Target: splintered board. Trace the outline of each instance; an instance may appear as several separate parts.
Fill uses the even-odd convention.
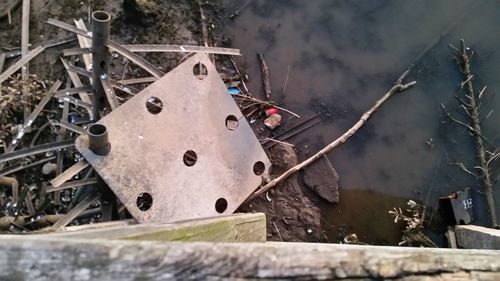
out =
[[[75,143],[77,148],[123,203],[135,219],[141,222],[161,223],[227,214],[233,213],[246,198],[262,183],[262,176],[268,173],[270,161],[248,123],[231,97],[218,73],[206,54],[196,54],[187,60],[99,121],[108,130],[111,150],[107,156],[98,156],[89,149],[87,134],[80,136]]]

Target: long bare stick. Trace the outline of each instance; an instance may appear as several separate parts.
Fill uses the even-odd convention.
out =
[[[472,75],[470,67],[470,62],[471,56],[469,56],[468,51],[465,45],[465,41],[461,38],[461,48],[458,61],[461,70],[462,70],[465,80],[461,85],[465,85],[466,94],[469,100],[469,103],[467,107],[471,121],[476,143],[476,148],[479,160],[479,165],[482,175],[481,177],[484,185],[484,191],[486,195],[490,216],[490,223],[492,228],[496,228],[498,226],[497,221],[495,203],[493,195],[493,183],[489,168],[489,163],[486,157],[486,151],[484,146],[479,115],[479,105],[477,101],[472,82]]]
[[[266,192],[291,175],[316,161],[330,151],[343,144],[353,135],[366,123],[373,113],[377,111],[387,100],[395,94],[406,90],[415,85],[415,81],[405,84],[402,82],[409,73],[412,67],[411,65],[400,77],[396,82],[393,87],[368,110],[362,116],[358,122],[341,136],[331,143],[309,158],[288,170],[278,177],[268,183],[252,194],[246,201],[247,202]]]

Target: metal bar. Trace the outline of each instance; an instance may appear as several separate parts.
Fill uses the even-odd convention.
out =
[[[92,47],[92,43],[90,39],[86,37],[80,36],[82,35],[77,35],[78,43],[79,41],[79,46],[82,48],[86,48],[90,49]],[[83,59],[86,69],[91,69],[92,60],[92,56],[90,52],[89,54],[84,54],[82,55]],[[83,20],[79,19],[80,20],[74,20],[75,26],[80,29],[86,31],[84,32],[89,32]],[[91,83],[92,85],[92,80]]]
[[[22,58],[25,58],[28,52],[29,36],[29,28],[30,6],[30,0],[23,0],[22,7],[22,11],[21,44],[21,52]],[[26,64],[22,69],[22,77],[23,81],[27,80],[28,78],[29,72],[28,67],[28,63],[26,63]]]
[[[229,55],[240,56],[241,54],[239,49],[216,47],[195,46],[191,45],[172,45],[150,44],[134,44],[132,45],[121,45],[125,48],[132,52],[169,52],[192,53],[203,53],[225,55]]]
[[[309,123],[305,126],[301,126],[289,132],[283,136],[279,138],[279,141],[284,141],[304,131],[309,129],[322,122],[322,120],[321,119],[317,119],[312,122]],[[268,149],[272,147],[277,144],[277,142],[273,142],[266,145],[265,146],[266,149]]]
[[[307,123],[316,118],[320,116],[319,114],[315,114],[305,118],[305,119],[300,122],[296,124],[284,132],[281,133],[274,136],[272,137],[275,139],[281,140],[280,139],[281,137],[293,131]],[[263,145],[270,141],[271,140],[265,140],[260,143]]]
[[[131,95],[136,95],[139,91],[138,89],[131,87],[127,85],[125,85],[119,82],[114,80],[110,80],[111,85],[115,88],[124,92]]]
[[[14,73],[31,60],[43,51],[44,51],[45,47],[41,46],[38,46],[38,47],[31,51],[24,57],[19,60],[0,75],[0,84],[2,83]]]
[[[87,77],[91,77],[93,73],[83,68],[74,66],[75,65],[68,64],[67,70],[70,72],[71,72],[82,75]]]
[[[127,49],[109,39],[107,45],[111,50],[120,54],[140,66],[154,76],[158,78],[162,77],[165,74],[143,58],[135,54]],[[92,37],[86,32],[82,30],[60,21],[54,19],[50,19],[46,22],[52,25],[66,30],[83,36],[88,38]]]
[[[64,37],[66,38],[49,40],[41,43],[34,44],[34,48],[41,46],[45,48],[49,48],[72,42],[76,40],[77,39],[73,37],[75,36]],[[5,51],[6,58],[12,58],[16,57],[21,56],[21,49],[16,49],[6,52]]]
[[[81,80],[76,73],[73,72],[68,69],[71,67],[70,63],[66,60],[62,58],[61,59],[61,60],[64,66],[68,72],[68,74],[75,88],[83,87],[84,86]],[[80,92],[79,95],[80,99],[84,102],[90,104],[91,100],[89,96],[86,92]],[[91,120],[93,116],[93,115],[91,111],[90,110]]]
[[[65,121],[59,120],[61,121],[54,120],[52,124],[55,125],[57,125],[61,127],[82,135],[87,133],[86,130],[76,125],[69,123]]]
[[[35,212],[35,208],[33,204],[33,198],[32,193],[29,189],[26,194],[25,201],[26,206],[29,215],[33,215]]]
[[[119,103],[109,79],[106,78],[108,77],[100,77],[100,83],[101,83],[107,98],[109,104],[112,112],[112,110],[114,110],[119,107],[120,104]]]
[[[92,100],[94,116],[98,119],[99,113],[103,111],[106,105],[106,93],[103,84],[99,82],[102,78],[108,78],[108,69],[110,58],[108,47],[106,45],[109,39],[110,23],[111,15],[103,11],[94,11],[91,16],[92,26],[92,78],[94,90],[94,95],[92,96]]]
[[[64,190],[65,189],[74,188],[82,186],[96,184],[98,183],[97,178],[88,178],[88,179],[69,181],[57,187],[53,186],[49,186],[46,191],[47,193]]]
[[[72,147],[74,147],[74,140],[64,140],[66,141],[57,142],[46,144],[36,146],[11,152],[0,155],[0,163],[17,159],[29,156],[43,153],[56,150]]]
[[[44,163],[49,162],[56,159],[56,157],[55,156],[51,156],[51,157],[37,161],[32,163],[26,164],[19,164],[7,167],[0,171],[0,177],[3,176],[11,174],[22,170],[36,166]]]
[[[49,90],[39,103],[35,108],[29,115],[27,120],[25,120],[23,127],[30,127],[36,118],[40,113],[56,92],[62,84],[62,82],[58,80],[56,80],[52,87]]]
[[[88,162],[84,160],[81,160],[69,168],[67,169],[62,173],[50,181],[50,184],[54,187],[58,187],[68,181],[83,170],[89,166]]]
[[[95,192],[86,197],[80,202],[70,211],[62,218],[53,225],[52,224],[51,230],[56,231],[66,226],[67,225],[76,218],[86,209],[100,197],[100,195]]]
[[[118,82],[124,85],[138,84],[147,83],[152,83],[158,80],[156,77],[146,77],[144,78],[135,78],[123,80],[117,81]]]
[[[0,53],[0,74],[3,70],[3,69],[5,62],[6,58],[6,54],[4,53]]]
[[[56,176],[58,176],[62,173],[63,169],[64,161],[64,152],[62,151],[58,151],[57,153],[56,168]],[[64,122],[68,120],[69,110],[69,102],[65,101],[63,107],[63,111],[61,119]],[[67,130],[64,128],[62,128],[57,135],[56,140],[59,141],[65,139],[67,134]],[[54,192],[54,194],[52,194],[54,201],[55,204],[58,205],[61,203],[61,195],[59,191],[58,192]],[[67,85],[68,86],[69,82]]]
[[[82,101],[71,96],[66,96],[64,97],[60,97],[59,100],[66,101],[70,103],[84,108],[88,110],[87,111],[91,112],[92,110],[92,104],[86,103]]]
[[[82,92],[86,92],[87,93],[92,92],[93,88],[89,86],[83,86],[81,87],[71,88],[57,91],[55,92],[54,97],[58,98],[70,95],[78,94]]]
[[[163,72],[143,58],[135,54],[127,49],[116,43],[110,40],[108,43],[108,45],[111,50],[116,52],[120,54],[138,65],[155,77],[157,78],[161,78],[164,74]]]
[[[19,141],[24,135],[27,128],[30,128],[36,118],[40,113],[53,96],[56,90],[61,86],[62,82],[58,80],[56,81],[32,112],[25,118],[23,126],[19,130],[7,149],[5,150],[8,152],[13,152],[16,147]]]
[[[63,52],[63,56],[69,56],[82,55],[91,54],[91,52],[89,48],[73,48],[71,49],[64,49]]]

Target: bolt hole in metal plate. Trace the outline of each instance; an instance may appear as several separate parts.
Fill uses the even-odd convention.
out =
[[[82,135],[76,140],[76,147],[125,205],[134,218],[141,222],[163,223],[205,217],[232,214],[239,206],[262,182],[262,177],[270,166],[269,160],[246,120],[242,115],[210,60],[206,54],[196,54],[187,60],[99,121],[107,128],[112,151],[106,156],[97,156],[88,149],[88,136]],[[151,195],[151,205],[145,210],[139,209],[148,206],[145,193]],[[168,101],[168,110],[164,109]]]

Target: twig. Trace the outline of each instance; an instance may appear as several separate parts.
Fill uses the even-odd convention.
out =
[[[475,177],[479,176],[478,175],[474,173],[473,173],[469,170],[467,169],[463,163],[458,162],[456,163],[449,163],[455,165],[456,165],[465,172]]]
[[[268,141],[281,144],[292,147],[294,147],[294,145],[289,143],[274,139],[270,138],[265,138],[260,141]]]
[[[282,91],[282,95],[285,96],[286,92],[286,90],[288,82],[291,69],[291,65],[289,65],[287,69],[287,73],[283,87]]]
[[[283,174],[271,181],[252,194],[246,201],[247,202],[266,192],[291,175],[311,164],[335,148],[343,144],[360,129],[379,108],[391,97],[397,93],[402,92],[410,88],[417,83],[414,81],[407,84],[402,84],[404,79],[409,73],[412,67],[411,65],[399,78],[396,82],[394,86],[367,111],[363,114],[358,122],[340,137],[335,140],[314,155],[283,173]]]
[[[280,241],[283,241],[283,239],[279,230],[277,226],[274,221],[272,223],[275,229],[276,230],[278,235],[280,239]]]
[[[262,53],[258,53],[257,55],[261,69],[262,81],[263,88],[266,99],[266,100],[270,101],[271,99],[271,95],[272,93],[270,83],[269,69],[265,61],[264,57]]]
[[[296,118],[300,118],[301,117],[297,114],[291,111],[284,108],[278,106],[271,102],[269,102],[263,101],[253,97],[249,96],[241,95],[236,96],[236,97],[245,99],[251,101],[253,101],[260,104],[274,107],[290,114],[296,117]]]

